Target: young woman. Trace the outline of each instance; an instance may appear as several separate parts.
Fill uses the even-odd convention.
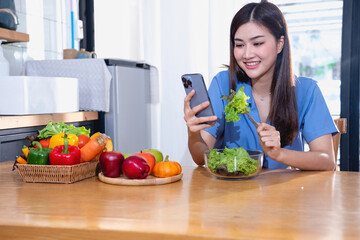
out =
[[[192,91],[184,99],[184,116],[188,129],[188,139],[189,149],[195,162],[199,165],[204,165],[203,151],[214,148],[227,148],[241,147],[254,150],[262,150],[265,155],[263,166],[269,168],[285,168],[289,166],[305,170],[331,170],[335,169],[332,135],[336,134],[337,130],[321,92],[315,81],[308,78],[293,76],[288,33],[286,22],[282,13],[274,4],[263,1],[259,3],[249,3],[239,10],[232,20],[230,31],[230,64],[227,71],[223,71],[217,74],[212,81],[208,91],[216,116],[196,118],[195,114],[208,106],[210,102],[205,102],[191,109],[190,100],[196,92]],[[226,122],[224,109],[228,101],[222,100],[221,95],[230,95],[230,88],[236,91],[243,86],[245,94],[250,97],[248,101],[250,109],[250,114],[256,121],[260,123],[257,129],[246,115],[241,115],[238,123]],[[310,148],[309,152],[304,152],[304,144],[306,140]],[[217,120],[214,125],[204,124],[205,122]]]

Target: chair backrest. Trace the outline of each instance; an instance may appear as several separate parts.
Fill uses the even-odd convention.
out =
[[[337,158],[339,145],[340,139],[341,134],[342,134],[346,133],[347,125],[347,119],[345,118],[341,118],[337,119],[334,119],[334,121],[339,131],[339,134],[337,134],[334,136],[333,137],[333,144],[334,148],[335,160],[336,170],[339,170],[339,168],[337,165]]]

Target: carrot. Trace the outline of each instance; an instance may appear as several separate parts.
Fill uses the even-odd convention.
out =
[[[106,140],[106,136],[101,134],[99,135],[94,137],[80,149],[81,153],[81,158],[80,162],[88,162],[95,158],[97,154],[98,154],[103,151],[104,147],[105,149]]]

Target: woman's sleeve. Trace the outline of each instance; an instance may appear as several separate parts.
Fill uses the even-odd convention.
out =
[[[326,134],[330,134],[334,135],[338,133],[338,131],[323,96],[320,89],[316,83],[314,83],[311,94],[309,96],[308,103],[304,116],[303,123],[303,134],[307,142],[310,142],[315,139]]]

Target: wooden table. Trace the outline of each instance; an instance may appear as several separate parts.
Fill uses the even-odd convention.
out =
[[[250,180],[221,180],[211,177],[204,168],[184,167],[184,175],[182,180],[172,184],[153,186],[121,186],[102,183],[96,177],[71,184],[24,183],[16,172],[11,172],[11,162],[0,164],[0,239],[164,239],[168,240],[177,239],[360,239],[360,174],[353,172],[270,171]]]

